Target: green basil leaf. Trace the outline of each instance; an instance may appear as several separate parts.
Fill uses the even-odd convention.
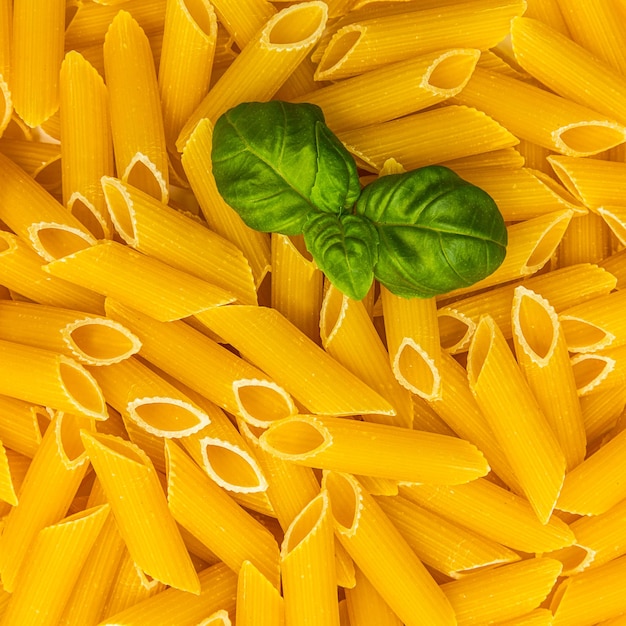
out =
[[[442,166],[430,166],[401,174],[383,176],[364,188],[356,206],[356,213],[371,219],[378,232],[379,242],[379,259],[374,269],[375,277],[393,293],[405,297],[430,297],[473,284],[491,274],[503,261],[506,253],[507,233],[502,216],[493,200],[486,192],[462,179],[452,171]]]
[[[314,104],[272,101],[240,104],[222,115],[215,124],[212,151],[213,172],[218,190],[226,202],[237,211],[248,226],[260,231],[293,234],[301,233],[310,211],[338,213],[353,206],[361,191],[355,161],[343,145],[325,125],[322,110]]]
[[[367,219],[357,215],[347,214],[336,215],[319,212],[311,215],[305,224],[304,233],[305,244],[318,266],[338,289],[355,300],[361,300],[367,293],[373,281],[373,268],[376,262],[378,241],[376,229]]]

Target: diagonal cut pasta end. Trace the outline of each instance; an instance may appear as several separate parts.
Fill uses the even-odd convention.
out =
[[[210,423],[210,419],[208,415],[190,403],[171,397],[144,397],[135,399],[127,405],[128,416],[146,431],[158,437],[171,438],[177,438],[189,436],[199,431]]]
[[[232,387],[238,409],[242,418],[251,425],[265,428],[272,422],[295,414],[297,410],[292,397],[280,386],[272,381],[256,379],[239,379],[232,382]]]
[[[433,401],[441,398],[441,376],[437,364],[432,356],[428,353],[410,337],[405,336],[392,359],[392,368],[397,379],[405,388],[426,400]]]
[[[52,261],[89,247],[96,243],[96,239],[91,235],[86,232],[65,224],[45,222],[38,222],[31,225],[28,229],[28,236],[32,246],[38,254],[47,261]]]
[[[322,422],[311,415],[298,415],[274,422],[259,438],[259,443],[263,449],[280,458],[292,461],[304,461],[315,456],[332,445],[332,436]]]
[[[141,190],[155,198],[164,204],[167,204],[169,197],[168,185],[163,173],[149,157],[141,152],[137,152],[130,160],[123,173],[121,179],[125,182]]]

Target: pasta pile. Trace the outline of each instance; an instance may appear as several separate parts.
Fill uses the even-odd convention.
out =
[[[275,0],[0,0],[0,625],[245,626],[514,626],[618,626],[626,624],[626,289],[626,2],[622,0]],[[363,179],[440,163],[492,194],[507,222],[509,245],[503,266],[478,284],[434,299],[402,299],[376,285],[362,302],[351,300],[326,282],[299,238],[252,231],[221,198],[211,172],[212,128],[219,116],[238,103],[273,99],[319,104],[330,127],[357,159]]]

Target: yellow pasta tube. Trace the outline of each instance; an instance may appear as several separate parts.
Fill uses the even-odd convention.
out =
[[[584,215],[575,215],[571,221],[559,247],[556,263],[560,266],[575,264],[586,262],[596,263],[609,254],[612,246],[610,229],[600,215],[594,212],[589,212]]]
[[[558,560],[547,558],[532,558],[523,561],[476,573],[470,574],[462,579],[443,584],[441,588],[455,610],[459,626],[477,623],[493,623],[521,616],[538,607],[550,592],[562,570],[562,565]]]
[[[315,344],[278,312],[269,308],[237,305],[224,308],[224,315],[217,315],[212,311],[206,311],[197,318],[230,344],[234,346],[254,364],[269,375],[312,412],[340,415],[365,414],[393,415],[394,410],[389,403]],[[289,357],[296,353],[300,356],[296,361]]]
[[[16,577],[38,532],[48,525],[56,523],[64,517],[87,470],[88,465],[86,456],[79,437],[79,428],[85,421],[67,414],[58,413],[47,430],[29,468],[19,496],[19,504],[13,508],[6,518],[3,532],[0,538],[0,567],[4,589],[11,592],[16,588]]]
[[[232,414],[243,416],[246,420],[261,426],[266,426],[268,422],[288,416],[296,412],[293,400],[286,391],[258,369],[183,322],[165,324],[113,301],[107,301],[107,315],[119,321],[137,335],[142,343],[142,356],[161,369]],[[212,371],[210,378],[204,373],[208,370]]]
[[[100,622],[101,626],[163,626],[174,623],[180,626],[195,626],[208,615],[218,610],[234,611],[235,607],[237,576],[226,564],[220,563],[199,571],[200,591],[199,595],[191,595],[187,592],[174,588],[170,588],[133,605],[118,613],[109,616]]]
[[[256,285],[260,284],[270,267],[270,243],[268,234],[259,232],[248,227],[234,210],[226,204],[217,189],[212,172],[211,152],[212,148],[212,126],[209,120],[204,119],[198,123],[186,144],[182,156],[182,164],[192,189],[197,199],[207,223],[212,230],[234,244],[242,251],[250,266]]]
[[[108,29],[104,44],[104,60],[106,79],[110,98],[112,134],[117,172],[123,181],[127,182],[166,203],[169,195],[168,184],[168,165],[162,114],[153,56],[146,35],[130,13],[122,10],[115,16]]]
[[[82,431],[81,436],[87,453],[105,492],[118,525],[119,531],[137,565],[148,575],[175,588],[196,594],[200,592],[199,581],[174,520],[168,508],[156,471],[146,454],[137,446],[113,436],[95,434]]]
[[[288,7],[274,15],[246,46],[221,77],[189,118],[180,133],[176,145],[179,151],[183,150],[195,127],[201,119],[207,118],[214,124],[221,114],[237,104],[248,101],[268,101],[316,44],[324,29],[327,18],[327,5],[317,0],[313,0]]]
[[[353,129],[387,121],[427,108],[459,93],[468,81],[480,55],[480,51],[474,48],[454,48],[417,56],[405,61],[387,65],[379,69],[316,90],[298,97],[293,101],[314,103],[322,108],[327,125],[335,132]],[[394,92],[394,99],[389,99],[390,91]]]
[[[441,306],[438,310],[439,329],[442,346],[452,354],[466,350],[483,310],[487,310],[507,338],[512,337],[511,309],[514,295],[515,283],[494,288],[488,292],[469,296]],[[576,305],[591,301],[608,294],[616,287],[617,283],[615,276],[597,265],[587,263],[583,263],[536,275],[525,279],[523,285],[541,295],[552,305],[557,313]]]
[[[541,521],[545,524],[549,519],[563,482],[565,470],[565,459],[557,441],[521,373],[501,332],[489,316],[484,316],[480,320],[469,349],[468,358],[468,377],[472,391],[485,417],[514,472],[523,490]]]
[[[364,20],[341,28],[332,37],[325,48],[316,73],[316,80],[336,80],[367,71],[386,64],[427,52],[444,48],[465,47],[488,49],[497,44],[507,33],[510,20],[523,12],[526,3],[514,0],[482,0],[478,2],[471,2],[439,8],[433,8]]]
[[[13,624],[52,626],[59,623],[65,604],[70,597],[73,587],[77,580],[102,527],[110,512],[108,503],[80,512],[41,530],[34,541],[28,559],[18,575],[17,584],[1,623],[6,625]]]
[[[576,576],[568,578],[558,585],[550,603],[550,608],[554,615],[553,626],[590,626],[604,620],[619,616],[626,611],[626,599],[624,595],[622,582],[626,573],[626,557],[620,557],[598,568],[583,572]]]
[[[29,459],[10,450],[8,452],[0,439],[0,500],[12,506],[16,506],[18,503],[17,492],[19,491],[19,487],[13,477],[12,466],[12,460],[16,460],[20,457],[24,459],[26,464],[26,468],[28,467]],[[8,512],[2,511],[3,516]]]
[[[356,574],[356,583],[353,589],[345,589],[345,593],[350,624],[365,626],[402,626],[402,623],[398,617],[391,609],[365,575],[357,567]]]
[[[390,607],[407,626],[415,626],[419,624],[446,625],[453,626],[456,622],[453,610],[443,593],[394,526],[373,499],[352,475],[325,471],[321,487],[328,490],[333,514],[336,534],[355,562]]]
[[[235,6],[228,0],[212,0],[219,19],[239,48],[243,49],[247,43],[251,40],[276,12],[275,7],[266,0],[244,0]]]
[[[339,617],[334,556],[333,520],[328,493],[322,490],[296,517],[286,531],[281,549],[281,576],[284,599],[285,620],[286,626],[339,626]]]
[[[78,218],[97,239],[112,237],[112,229],[99,180],[103,175],[113,175],[114,167],[107,88],[98,72],[77,51],[69,51],[61,65],[60,82],[61,137],[63,202],[72,214]]]
[[[257,298],[252,274],[249,266],[241,251],[234,245],[186,215],[161,203],[145,193],[117,179],[105,177],[101,180],[107,204],[117,231],[128,245],[171,266],[207,281],[235,295],[241,303],[256,304]]]
[[[597,209],[598,213],[609,227],[611,231],[622,245],[626,245],[626,211],[625,207],[619,206],[604,206]]]
[[[40,256],[49,261],[92,245],[96,241],[86,228],[46,191],[20,168],[4,155],[0,154],[0,182],[3,192],[3,201],[0,205],[0,217],[12,230],[32,247]],[[21,206],[20,212],[13,210],[15,206]]]
[[[626,488],[619,478],[624,473],[624,449],[626,445],[626,431],[622,431],[579,465],[567,474],[557,504],[557,509],[584,515],[599,515],[606,512],[626,496]]]
[[[141,345],[137,338],[120,324],[101,316],[88,315],[79,311],[23,302],[0,301],[0,338],[5,340],[63,353],[86,365],[106,365],[121,361],[138,352]]]
[[[0,143],[0,151],[30,175],[35,181],[52,194],[57,196],[61,188],[61,149],[59,145],[51,143],[46,143],[39,141],[31,141],[24,139],[17,139],[1,138]]]
[[[520,17],[513,20],[511,26],[511,38],[516,61],[528,72],[556,93],[606,115],[622,124],[626,124],[626,80],[623,75],[598,59],[586,49],[547,25],[527,17]],[[607,36],[604,30],[603,37]]]
[[[435,400],[441,397],[441,382],[440,367],[441,347],[435,299],[404,299],[396,296],[381,286],[381,294],[387,344],[393,371],[397,379],[405,388],[427,400]]]
[[[44,304],[79,310],[92,313],[103,313],[103,299],[100,295],[66,281],[52,277],[43,270],[41,257],[16,236],[8,232],[0,231],[0,270],[2,274],[2,284],[14,292],[22,295],[30,300]]]
[[[11,73],[11,93],[15,109],[22,119],[31,127],[36,127],[49,118],[59,108],[58,89],[59,71],[63,55],[63,50],[65,15],[65,2],[61,0],[52,0],[42,5],[31,0],[18,0],[13,6],[12,60]]]
[[[512,311],[513,337],[517,361],[532,392],[557,439],[566,461],[566,469],[571,469],[584,460],[586,448],[586,435],[572,367],[570,361],[566,336],[554,309],[546,299],[522,286],[515,288]]]
[[[278,547],[274,538],[263,526],[252,517],[206,476],[198,466],[173,442],[165,442],[166,449],[168,484],[167,491],[169,508],[174,518],[236,572],[240,569],[244,561],[250,561],[274,586],[278,586]]]
[[[319,315],[322,303],[323,274],[319,269],[306,249],[302,237],[294,237],[273,233],[271,237],[271,264],[272,270],[271,293],[271,307],[277,310],[312,340],[319,343]]]
[[[234,296],[219,287],[136,251],[129,247],[113,241],[104,241],[95,245],[47,264],[44,269],[50,274],[130,305],[162,321],[177,320],[214,306],[219,306],[234,301]]]
[[[616,291],[603,297],[596,298],[592,303],[582,303],[566,309],[560,313],[559,318],[564,331],[568,349],[572,352],[589,352],[622,345],[626,342],[626,328],[624,328],[623,309],[626,299],[626,294],[622,291]]]
[[[280,626],[283,622],[284,609],[282,597],[277,590],[250,561],[244,561],[239,571],[237,587],[237,599],[236,606],[238,626]]]
[[[529,84],[504,75],[477,68],[463,91],[454,98],[461,103],[478,108],[493,118],[517,136],[565,155],[574,156],[591,156],[625,142],[626,128],[618,122],[581,105]]]
[[[480,479],[464,485],[448,487],[424,485],[401,487],[400,495],[430,511],[503,545],[522,552],[537,553],[548,552],[573,545],[576,540],[573,533],[566,524],[553,515],[545,526],[540,522],[527,500],[486,480]]]
[[[158,76],[158,81],[163,111],[163,122],[166,141],[170,152],[174,152],[174,142],[185,122],[207,93],[210,83],[217,36],[217,22],[213,5],[207,0],[169,0],[167,4]]]
[[[29,402],[46,406],[103,420],[107,417],[105,399],[96,381],[82,365],[73,359],[52,351],[20,344],[0,339],[0,393]]]
[[[365,417],[366,420],[410,428],[413,420],[412,402],[409,393],[401,387],[389,362],[389,356],[363,303],[348,298],[332,285],[326,290],[320,316],[320,332],[323,347],[330,355],[389,402],[395,408],[395,415],[391,416],[374,415]]]
[[[376,501],[420,559],[427,565],[453,578],[460,578],[482,568],[517,561],[521,557],[511,550],[470,530],[457,525],[425,509],[401,496],[377,497]],[[461,551],[457,549],[461,544],[465,548]]]
[[[297,415],[274,423],[261,436],[259,440],[262,447],[276,455],[296,463],[329,470],[372,476],[407,482],[438,484],[458,484],[468,482],[486,474],[489,468],[482,454],[469,442],[453,437],[381,424],[331,417]]]
[[[497,150],[516,145],[519,140],[510,131],[490,117],[474,108],[456,105],[450,105],[406,116],[399,119],[352,130],[337,132],[338,136],[350,151],[370,169],[379,172],[388,158],[395,158],[407,171],[428,165]],[[449,130],[452,126],[458,129],[454,142],[449,142]]]
[[[49,425],[51,417],[51,410],[4,395],[0,395],[0,440],[8,447],[17,452],[30,458],[34,456],[41,442],[43,433]]]

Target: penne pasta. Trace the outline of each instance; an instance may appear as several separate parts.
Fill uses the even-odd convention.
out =
[[[149,576],[171,586],[197,595],[202,590],[199,581],[174,520],[169,511],[156,471],[145,453],[135,445],[115,437],[82,431],[81,438],[116,520],[119,532],[138,567]]]
[[[139,251],[182,271],[207,281],[233,294],[243,303],[256,304],[257,299],[255,287],[250,268],[241,251],[232,244],[188,216],[159,202],[147,194],[117,179],[104,177],[101,181],[111,218],[117,231],[127,244]]]
[[[392,120],[435,105],[459,93],[468,81],[480,56],[480,51],[474,48],[453,48],[448,50],[431,52],[384,66],[361,75],[323,87],[297,97],[292,101],[314,103],[322,108],[326,123],[334,132],[349,130]],[[394,93],[394,99],[390,102],[388,95],[391,89]]]
[[[380,595],[361,570],[356,569],[356,585],[351,589],[347,589],[345,593],[349,623],[356,626],[402,626],[402,622]]]
[[[559,247],[557,262],[559,267],[586,262],[597,263],[611,252],[611,237],[610,230],[602,218],[594,212],[589,212],[584,215],[575,215],[571,221]]]
[[[394,410],[389,403],[315,344],[278,312],[270,308],[237,305],[224,309],[224,315],[213,314],[218,310],[204,312],[198,319],[226,341],[237,348],[250,361],[264,371],[289,392],[311,412],[339,415],[370,414],[393,415]],[[288,357],[297,350],[300,358],[295,362]],[[308,384],[314,379],[315,385]]]
[[[58,108],[58,77],[63,54],[65,3],[61,0],[53,0],[40,7],[31,0],[18,0],[13,7],[13,23],[11,49],[11,96],[15,110],[29,127],[36,127],[49,118]]]
[[[12,508],[5,521],[3,532],[0,538],[0,568],[4,590],[12,592],[17,589],[17,580],[20,568],[27,558],[30,550],[39,532],[47,526],[58,523],[66,514],[88,467],[87,457],[80,442],[79,429],[85,420],[66,414],[58,413],[47,430],[28,470],[20,492],[18,505]]]
[[[39,531],[32,545],[28,559],[18,575],[16,587],[2,619],[2,624],[38,624],[52,626],[59,623],[65,604],[71,596],[73,587],[78,579],[110,511],[108,503],[77,513]]]
[[[113,231],[99,183],[101,176],[111,176],[114,170],[113,149],[110,125],[110,117],[107,88],[97,70],[77,52],[71,50],[65,57],[60,70],[61,155],[63,204],[89,231],[97,239],[112,237]]]
[[[0,339],[0,393],[31,403],[48,406],[55,409],[103,420],[107,418],[106,404],[101,390],[92,375],[79,363],[73,359],[52,351],[20,344]]]
[[[321,487],[328,490],[335,524],[335,533],[355,562],[390,607],[407,626],[420,624],[427,618],[429,624],[454,624],[456,620],[453,610],[441,590],[372,497],[367,493],[352,475],[325,471]],[[385,543],[379,542],[384,535]]]
[[[273,5],[265,0],[246,0],[236,6],[226,0],[214,0],[215,9],[220,21],[241,50],[275,14],[276,10]]]
[[[400,488],[400,495],[426,509],[455,523],[514,550],[529,553],[540,553],[553,551],[573,545],[576,540],[573,533],[565,523],[553,515],[545,525],[541,523],[527,500],[486,480],[479,479],[466,484],[452,487],[421,485]]]
[[[522,81],[477,67],[463,91],[455,97],[456,102],[474,107],[486,113],[518,137],[568,156],[577,157],[593,155],[623,143],[626,137],[626,128],[620,123],[593,110]]]
[[[510,20],[524,11],[525,3],[512,0],[482,1],[446,6],[442,9],[433,7],[422,10],[362,20],[339,29],[325,47],[316,72],[316,80],[336,80],[368,71],[380,66],[442,48],[467,47],[487,49],[498,43],[507,32]]]
[[[413,420],[413,412],[410,394],[401,387],[390,366],[388,354],[362,302],[352,300],[331,285],[326,291],[322,305],[320,317],[320,331],[322,346],[332,357],[386,399],[394,407],[395,415],[390,417],[378,415],[365,416],[365,420],[410,428]]]
[[[426,510],[401,496],[393,497],[377,497],[376,501],[420,559],[428,566],[452,578],[462,578],[482,569],[519,560],[520,556],[508,548],[448,521],[444,518]],[[460,544],[465,548],[461,551],[457,549]]]
[[[0,301],[0,338],[4,340],[63,353],[86,365],[107,365],[121,361],[138,352],[141,344],[137,338],[120,324],[101,316],[88,315],[83,312],[23,302]]]
[[[99,294],[66,281],[51,276],[42,269],[41,257],[16,236],[8,232],[0,231],[0,270],[2,274],[1,283],[14,292],[23,296],[29,300],[43,304],[73,309],[99,314],[103,312],[104,299]]]
[[[621,245],[625,245],[626,239],[626,212],[624,207],[620,206],[605,206],[603,207],[599,207],[597,211],[607,225],[610,229],[612,234],[616,237]]]
[[[49,425],[52,411],[44,407],[35,405],[4,395],[0,395],[0,440],[5,446],[22,455],[32,458],[35,454],[41,442],[43,434]]]
[[[557,440],[521,373],[501,332],[490,317],[484,316],[480,320],[469,348],[468,359],[468,376],[471,389],[485,417],[514,472],[520,485],[540,520],[544,523],[548,521],[562,486],[565,472],[565,459]]]
[[[515,146],[519,140],[505,128],[479,110],[470,107],[455,105],[451,105],[403,117],[399,119],[352,130],[338,132],[337,135],[355,157],[363,162],[369,171],[379,171],[387,159],[394,158],[407,170]],[[451,125],[458,129],[454,142],[447,141]]]
[[[334,471],[354,473],[412,483],[457,484],[468,482],[486,474],[489,468],[482,454],[472,445],[461,439],[386,425],[340,418],[298,415],[274,423],[258,438],[261,446],[275,455],[298,464]]]
[[[606,389],[601,389],[595,392],[593,390],[588,394],[580,397],[581,407],[588,441],[591,442],[595,441],[613,427],[622,413],[626,402],[626,391],[618,387],[610,387]]]
[[[162,113],[153,56],[145,33],[130,13],[121,9],[108,28],[104,43],[104,60],[106,80],[110,99],[111,127],[117,172],[121,179],[166,203],[169,195],[168,168]]]
[[[570,361],[565,330],[549,301],[523,286],[515,288],[512,310],[513,339],[518,364],[537,402],[557,439],[566,461],[566,469],[571,469],[583,461],[586,451],[586,437],[582,413],[577,393],[575,376]]]
[[[269,19],[265,25],[245,46],[241,52],[216,83],[188,119],[180,133],[176,143],[178,150],[182,152],[194,129],[201,119],[207,118],[214,124],[221,115],[237,104],[248,101],[268,101],[311,50],[320,38],[327,20],[327,5],[317,0],[312,0],[285,8]]]
[[[205,96],[209,89],[217,37],[217,21],[214,8],[209,0],[202,0],[198,2],[182,0],[168,0],[166,8],[163,41],[158,72],[158,83],[163,113],[163,123],[166,142],[171,155],[175,152],[175,140],[187,119]]]
[[[56,196],[60,190],[61,168],[61,151],[59,146],[55,144],[16,139],[2,138],[0,142],[0,151],[32,177],[35,181],[52,194]]]
[[[214,306],[219,306],[234,301],[234,296],[219,287],[136,251],[115,241],[103,241],[91,247],[47,264],[44,269],[50,274],[130,305],[160,321],[170,321],[180,319]]]
[[[271,306],[278,311],[312,340],[319,343],[319,316],[322,303],[323,275],[306,249],[302,237],[294,237],[273,233],[271,237],[271,264],[272,270],[271,293]]]
[[[212,139],[212,126],[209,120],[202,120],[198,124],[187,142],[182,154],[182,164],[208,225],[214,231],[237,246],[242,251],[248,262],[254,278],[255,284],[259,286],[270,267],[270,245],[269,234],[250,229],[232,208],[225,203],[218,191],[212,173],[211,151]]]
[[[579,396],[584,396],[590,393],[610,389],[615,389],[623,384],[626,373],[625,368],[626,346],[623,345],[600,352],[576,354],[571,361],[576,385]]]
[[[239,571],[237,586],[237,626],[277,626],[283,623],[284,605],[283,599],[277,590],[250,561],[244,561]]]
[[[274,538],[261,524],[252,517],[207,477],[197,465],[173,442],[165,442],[168,478],[167,495],[169,510],[176,521],[204,544],[232,569],[237,573],[245,561],[250,561],[272,585],[278,586],[279,574],[279,556],[278,547]]]
[[[207,618],[199,622],[197,626],[232,626],[232,623],[228,615],[228,612],[222,609],[220,609]]]
[[[328,493],[322,490],[320,494],[310,501],[294,519],[286,531],[281,548],[280,562],[286,626],[312,625],[339,626],[339,616],[334,555],[333,520]]]
[[[531,558],[520,562],[501,566],[487,571],[470,574],[460,580],[445,583],[441,587],[456,612],[458,625],[477,623],[492,623],[522,616],[540,605],[549,593],[562,570],[562,564],[555,559],[545,558]]]

